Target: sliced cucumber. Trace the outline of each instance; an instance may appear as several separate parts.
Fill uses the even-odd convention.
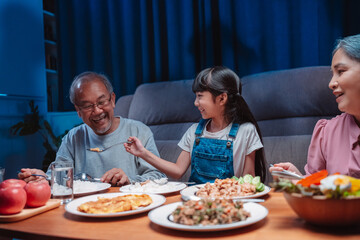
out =
[[[253,176],[249,174],[246,174],[243,178],[245,183],[250,183],[251,185],[253,178]]]
[[[256,186],[257,184],[261,182],[260,176],[257,176],[253,178],[251,183]]]
[[[264,191],[265,187],[266,186],[262,183],[260,182],[257,184],[256,184],[255,188],[256,186],[256,191],[260,192]]]
[[[240,177],[238,181],[240,183],[238,184],[243,184],[244,182],[244,181],[243,177]]]
[[[237,181],[239,180],[239,178],[235,176],[234,176],[230,179],[233,179]]]

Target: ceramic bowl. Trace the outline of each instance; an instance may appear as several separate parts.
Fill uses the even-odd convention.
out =
[[[327,199],[323,196],[310,197],[304,196],[300,194],[291,194],[284,192],[284,196],[288,203],[297,215],[305,220],[310,223],[318,225],[327,226],[343,226],[359,224],[360,220],[360,197],[356,198],[340,199]]]

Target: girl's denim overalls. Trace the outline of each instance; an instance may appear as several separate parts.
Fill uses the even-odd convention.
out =
[[[239,128],[239,124],[233,123],[230,131],[228,135],[229,136],[228,140],[213,139],[205,138],[201,137],[203,131],[205,127],[208,120],[201,119],[196,130],[195,135],[196,135],[192,153],[191,158],[191,175],[189,181],[193,181],[199,183],[214,182],[214,180],[218,178],[221,179],[228,178],[234,176],[233,161],[233,140],[235,139],[237,132]]]

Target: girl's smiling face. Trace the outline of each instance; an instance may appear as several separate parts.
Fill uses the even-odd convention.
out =
[[[332,67],[333,76],[329,84],[329,88],[333,90],[333,94],[335,95],[339,110],[343,112],[353,115],[359,122],[360,118],[360,63],[346,55],[344,51],[340,48],[341,49],[337,50],[333,57],[332,64],[331,69]]]
[[[204,91],[200,92],[196,92],[196,98],[194,104],[199,110],[201,114],[203,119],[217,118],[221,117],[222,119],[224,116],[224,112],[225,104],[223,101],[223,96],[221,95],[215,97],[208,91]]]

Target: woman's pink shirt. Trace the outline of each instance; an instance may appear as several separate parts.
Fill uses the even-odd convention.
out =
[[[328,174],[338,173],[355,177],[360,179],[360,145],[357,144],[360,133],[360,129],[356,123],[354,117],[346,113],[344,113],[330,120],[322,119],[318,121],[314,129],[311,142],[309,147],[307,163],[305,167],[306,174],[308,175],[321,170],[325,169],[330,173]],[[354,143],[357,145],[353,148]]]

